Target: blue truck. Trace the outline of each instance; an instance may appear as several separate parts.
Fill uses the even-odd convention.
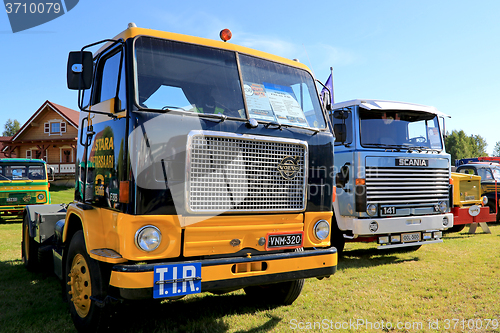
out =
[[[442,232],[453,226],[453,215],[450,211],[450,155],[445,152],[444,141],[440,124],[444,122],[445,115],[433,107],[408,103],[377,100],[363,100],[358,99],[334,104],[330,116],[336,137],[334,169],[337,199],[334,203],[334,215],[336,228],[332,233],[332,242],[340,254],[346,241],[378,242],[378,249],[407,248],[404,250],[414,250],[425,244],[442,242]]]

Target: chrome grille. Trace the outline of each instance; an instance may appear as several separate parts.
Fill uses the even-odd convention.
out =
[[[400,207],[411,207],[434,206],[440,201],[449,200],[449,172],[447,168],[405,168],[401,167],[393,168],[372,168],[368,167],[366,171],[366,181],[367,203],[372,203]]]
[[[187,208],[189,212],[198,213],[209,212],[290,211],[303,211],[305,207],[305,199],[307,160],[307,143],[303,141],[279,138],[272,138],[208,131],[192,131],[188,137],[187,162]],[[287,179],[278,171],[278,166],[286,157],[293,157],[298,167],[296,174],[291,179]]]

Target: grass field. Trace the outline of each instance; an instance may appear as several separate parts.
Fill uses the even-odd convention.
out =
[[[110,331],[127,332],[305,332],[500,332],[500,225],[490,224],[491,234],[484,234],[480,231],[473,236],[464,232],[445,235],[444,243],[424,246],[416,252],[404,253],[383,253],[375,249],[375,244],[350,244],[346,245],[345,258],[339,263],[337,273],[328,279],[321,280],[311,279],[307,280],[302,294],[292,306],[278,307],[248,302],[242,291],[219,296],[203,294],[154,306],[147,304],[122,306],[121,313],[112,318]],[[31,273],[25,270],[21,261],[21,220],[5,220],[0,223],[0,332],[75,332],[67,307],[62,300],[61,287],[55,276],[45,273]],[[71,201],[73,190],[50,189],[54,191],[52,203]]]

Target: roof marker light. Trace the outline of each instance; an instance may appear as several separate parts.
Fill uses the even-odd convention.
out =
[[[220,35],[221,41],[222,39],[225,43],[226,42],[232,38],[232,34],[230,30],[228,29],[223,29],[224,30],[221,30]]]

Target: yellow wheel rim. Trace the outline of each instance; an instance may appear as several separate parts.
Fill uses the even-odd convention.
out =
[[[90,310],[91,284],[90,275],[87,263],[83,255],[77,254],[73,259],[70,272],[68,275],[71,280],[67,284],[71,287],[68,293],[72,296],[71,301],[73,304],[78,315],[82,318],[86,317]]]

